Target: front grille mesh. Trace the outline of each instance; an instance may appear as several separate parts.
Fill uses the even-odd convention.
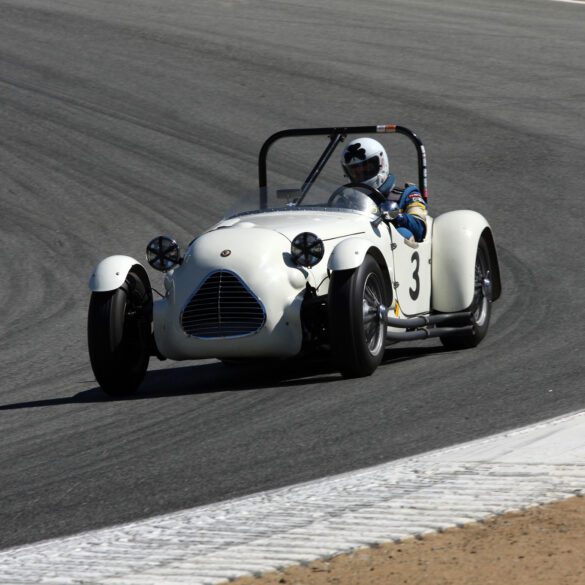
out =
[[[187,334],[201,338],[217,338],[243,336],[254,334],[263,326],[265,319],[265,312],[263,307],[257,299],[234,273],[227,271],[218,271],[209,275],[188,303],[183,312],[181,321],[183,329]]]

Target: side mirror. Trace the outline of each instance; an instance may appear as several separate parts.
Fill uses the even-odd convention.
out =
[[[384,218],[391,220],[396,218],[400,214],[400,210],[397,202],[393,201],[385,201],[380,205],[380,209]]]

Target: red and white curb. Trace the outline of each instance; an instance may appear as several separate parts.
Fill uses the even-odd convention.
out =
[[[243,575],[255,574],[348,551],[358,547],[416,536],[510,511],[579,494],[585,490],[585,411],[506,433],[374,467],[238,499],[196,508],[133,523],[0,551],[0,584],[101,585],[194,585],[218,583]]]

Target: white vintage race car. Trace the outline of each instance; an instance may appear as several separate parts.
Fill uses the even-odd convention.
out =
[[[99,262],[90,279],[91,297],[88,320],[88,341],[91,364],[97,380],[105,392],[116,397],[135,392],[144,378],[150,356],[177,360],[217,358],[225,362],[252,359],[287,358],[328,346],[341,373],[348,377],[368,376],[379,366],[388,343],[438,337],[446,347],[460,348],[475,347],[487,333],[493,301],[501,295],[500,272],[490,224],[478,213],[467,210],[452,211],[427,220],[426,238],[419,243],[401,236],[393,224],[393,207],[379,190],[354,182],[308,197],[335,149],[348,135],[393,134],[406,136],[416,147],[419,188],[427,196],[426,152],[419,138],[404,126],[372,126],[286,130],[273,135],[264,143],[259,156],[260,196],[254,210],[234,212],[193,240],[182,254],[173,238],[157,236],[147,246],[147,260],[153,268],[164,272],[164,296],[153,301],[153,290],[145,268],[132,257],[116,255]],[[300,188],[277,190],[273,202],[267,183],[267,153],[277,139],[324,135],[328,144]]]

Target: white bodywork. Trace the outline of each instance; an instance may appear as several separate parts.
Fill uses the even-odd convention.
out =
[[[479,238],[488,225],[483,216],[471,211],[456,211],[428,220],[427,238],[419,243],[405,240],[390,224],[373,222],[374,216],[359,211],[317,208],[296,208],[245,214],[222,221],[194,240],[185,252],[182,264],[165,276],[165,297],[153,303],[153,326],[156,345],[162,356],[177,360],[203,358],[289,357],[300,353],[303,340],[301,309],[307,285],[319,296],[326,298],[331,272],[358,268],[369,253],[380,263],[393,296],[387,303],[398,319],[427,314],[432,311],[449,312],[464,310],[470,305],[473,298],[475,259]],[[238,279],[249,298],[255,299],[266,315],[260,328],[252,333],[211,337],[199,337],[186,333],[182,320],[184,310],[209,276],[219,272]],[[122,285],[129,271],[140,263],[128,256],[111,256],[97,266],[90,279],[90,290],[97,292],[113,290]],[[292,240],[301,232],[313,232],[324,242],[324,258],[313,268],[304,268],[294,264],[290,253]]]
[[[353,212],[306,210],[296,210],[259,213],[221,222],[194,241],[186,252],[183,264],[167,280],[167,297],[154,303],[154,329],[157,346],[163,355],[175,359],[212,357],[225,358],[262,356],[271,357],[287,357],[299,353],[303,339],[300,316],[301,306],[307,284],[315,289],[318,295],[327,295],[329,279],[327,267],[330,254],[340,243],[359,238],[380,249],[391,267],[391,251],[389,229],[383,225],[373,229],[369,216]],[[200,284],[212,273],[222,269],[237,275],[263,306],[266,316],[265,324],[259,331],[251,335],[202,339],[187,335],[180,324],[182,311]],[[300,232],[316,233],[325,243],[325,255],[322,261],[311,269],[294,265],[290,255],[291,242]],[[227,249],[231,253],[222,256]]]

